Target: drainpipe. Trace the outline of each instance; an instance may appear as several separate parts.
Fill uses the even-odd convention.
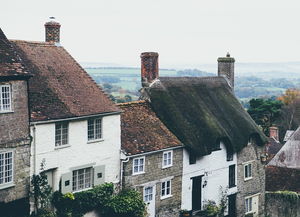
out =
[[[36,175],[36,124],[34,124],[33,127],[33,147],[34,151],[32,152],[34,152],[33,157],[33,161],[34,167],[33,174]]]
[[[125,155],[125,154],[121,149],[121,164],[120,179],[120,183],[122,188],[123,186],[123,177],[124,167],[124,163],[127,163],[128,162],[130,158]],[[124,159],[122,159],[122,153],[125,157],[126,156],[126,158]]]

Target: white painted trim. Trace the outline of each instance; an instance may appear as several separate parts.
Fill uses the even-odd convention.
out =
[[[244,164],[243,165],[243,169],[244,181],[247,181],[253,179],[253,163],[252,165],[253,161],[252,161]],[[248,166],[251,165],[251,173],[249,177],[245,177],[246,166]]]
[[[167,150],[169,151],[164,151],[162,154],[162,169],[168,168],[173,166],[173,150]],[[171,153],[171,164],[167,165],[164,165],[164,155],[167,154],[168,156],[168,153]]]
[[[57,119],[53,120],[41,121],[30,122],[31,127],[33,125],[45,124],[58,122],[63,121],[68,121],[79,120],[86,119],[94,117],[103,117],[113,115],[119,115],[122,113],[119,111],[117,112],[112,112],[102,113],[90,115],[81,116],[77,117],[67,118]]]
[[[12,154],[12,180],[9,182],[7,182],[0,184],[0,189],[5,188],[11,187],[15,185],[14,182],[15,176],[14,178],[15,173],[14,175],[15,169],[15,149],[7,149],[5,150],[1,150],[0,153],[5,155],[5,153],[7,153],[11,152]],[[3,179],[5,179],[6,178],[4,173]]]
[[[161,182],[160,185],[161,185],[160,188],[161,186],[160,191],[160,199],[162,200],[173,196],[172,193],[172,179],[166,179],[166,180]],[[169,181],[170,183],[170,194],[169,194],[162,196],[162,183],[166,183],[165,184]],[[165,192],[166,194],[166,189],[167,189],[165,185]]]
[[[176,147],[172,147],[159,150],[147,152],[146,153],[142,153],[133,155],[127,155],[127,153],[123,150],[125,155],[129,158],[135,158],[140,156],[144,156],[157,153],[160,152],[171,150],[179,149],[181,148],[185,148],[182,146],[174,146]]]
[[[143,157],[137,157],[132,159],[132,175],[137,175],[146,173],[145,172],[145,168],[146,164],[145,160],[145,156],[141,156]],[[143,171],[134,172],[134,168],[135,164],[134,166],[134,160],[137,160],[138,158],[138,160],[143,159]],[[139,168],[139,163],[138,166]]]

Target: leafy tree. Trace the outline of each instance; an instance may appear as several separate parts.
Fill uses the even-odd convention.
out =
[[[255,122],[262,127],[263,131],[267,136],[269,134],[268,130],[270,126],[275,123],[275,121],[279,119],[281,114],[281,109],[283,105],[282,101],[277,100],[267,99],[258,98],[260,99],[251,99],[249,102],[250,106],[248,110],[248,112]]]
[[[41,173],[37,175],[33,175],[31,179],[32,191],[31,189],[30,195],[33,199],[34,201],[35,213],[37,216],[41,216],[41,213],[49,212],[51,203],[50,199],[52,192],[52,188],[48,185],[47,176],[44,171],[44,163],[41,163]]]

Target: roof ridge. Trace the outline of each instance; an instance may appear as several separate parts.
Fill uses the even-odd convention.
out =
[[[132,101],[123,103],[119,103],[115,104],[118,106],[122,106],[133,105],[144,104],[148,102],[145,100],[135,100],[137,101]]]
[[[53,47],[51,46],[56,46],[54,43],[50,42],[34,41],[23,40],[13,39],[9,39],[10,42],[23,43],[37,45],[49,46]]]

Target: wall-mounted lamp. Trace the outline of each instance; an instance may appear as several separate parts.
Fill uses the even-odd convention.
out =
[[[207,184],[207,180],[206,179],[203,183],[202,187],[204,188]]]

